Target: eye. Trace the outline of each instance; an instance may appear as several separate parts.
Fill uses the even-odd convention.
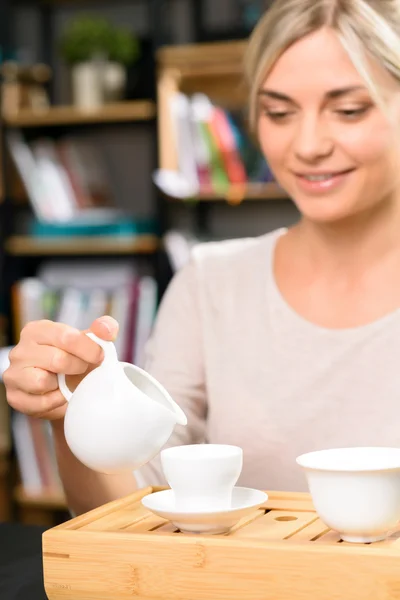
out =
[[[264,109],[263,108],[263,112],[266,117],[273,121],[277,122],[281,122],[288,118],[289,116],[293,114],[293,112],[287,111],[272,111]]]
[[[350,120],[355,119],[366,114],[370,107],[371,106],[363,106],[363,107],[348,109],[340,109],[336,111],[338,115],[342,116],[347,119]]]

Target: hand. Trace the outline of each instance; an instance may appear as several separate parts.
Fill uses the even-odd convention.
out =
[[[59,389],[56,373],[68,374],[68,385],[72,391],[88,372],[100,364],[103,359],[103,351],[98,344],[85,335],[85,333],[66,325],[46,320],[29,322],[21,332],[20,341],[10,353],[10,365],[3,375],[3,379],[6,389],[8,402],[12,408],[25,414],[52,420],[63,418],[67,403]],[[116,338],[118,331],[118,323],[107,315],[93,321],[89,330],[102,339],[112,341]]]

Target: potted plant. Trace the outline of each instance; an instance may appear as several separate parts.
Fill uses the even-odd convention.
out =
[[[127,67],[135,62],[139,57],[140,50],[137,38],[133,37],[130,31],[121,27],[118,28],[114,27],[110,33],[108,40],[108,60],[104,66],[103,75],[103,94],[105,102],[120,100],[123,96],[124,91],[126,87],[127,73]]]
[[[63,58],[71,66],[73,98],[75,104],[82,108],[94,108],[107,101],[120,99],[125,88],[126,76],[126,67],[137,59],[139,54],[139,45],[137,39],[126,29],[112,25],[109,21],[101,17],[89,15],[83,15],[70,22],[61,39],[60,47]]]

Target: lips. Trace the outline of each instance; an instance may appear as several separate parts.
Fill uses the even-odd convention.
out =
[[[332,171],[318,172],[312,173],[314,172],[304,173],[296,173],[296,177],[301,177],[307,180],[312,181],[323,181],[335,177],[343,175],[349,173],[354,169],[348,169],[340,171]]]
[[[304,192],[311,195],[319,195],[329,193],[341,187],[347,180],[347,179],[354,170],[355,169],[346,169],[348,170],[336,171],[314,172],[297,173],[295,175],[298,187]]]

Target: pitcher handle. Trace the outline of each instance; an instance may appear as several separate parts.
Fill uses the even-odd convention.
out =
[[[118,362],[118,357],[117,352],[115,346],[113,342],[103,340],[90,331],[85,334],[103,348],[104,352],[104,358],[102,364],[106,362]],[[65,399],[69,402],[72,397],[73,393],[69,389],[66,383],[66,378],[65,374],[57,374],[59,388],[61,392]]]

